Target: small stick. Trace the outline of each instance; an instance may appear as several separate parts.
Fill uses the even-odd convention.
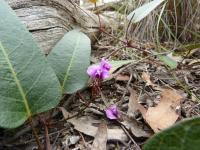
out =
[[[126,46],[122,46],[118,48],[113,51],[108,55],[104,58],[109,58],[111,56],[116,53],[123,48],[127,47]]]
[[[29,117],[29,122],[31,126],[35,139],[37,143],[38,147],[39,150],[42,150],[42,145],[39,139],[39,137],[33,123],[32,118],[33,117]]]
[[[45,150],[52,150],[51,146],[50,141],[48,130],[47,124],[43,118],[41,121],[44,126],[45,132]]]
[[[121,125],[121,127],[123,130],[127,135],[136,147],[137,150],[141,150],[141,148],[139,146],[131,136],[123,125]]]

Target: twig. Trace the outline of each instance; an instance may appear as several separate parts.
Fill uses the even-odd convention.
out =
[[[123,125],[121,125],[121,127],[123,130],[127,135],[136,147],[137,150],[141,150],[141,148],[139,146],[131,136]]]
[[[97,21],[88,13],[78,5],[71,0],[69,0],[72,4],[73,5],[75,6],[73,7],[77,7],[83,12],[87,15],[95,22]]]
[[[42,147],[41,141],[40,143],[39,137],[33,123],[32,118],[33,117],[29,117],[29,122],[31,126],[34,136],[38,146],[38,149],[40,150],[44,149]]]
[[[85,148],[87,148],[87,145],[85,140],[81,132],[79,132],[79,134],[81,137],[83,141]]]
[[[123,48],[127,47],[123,45],[123,46],[120,47],[116,49],[113,50],[115,51],[113,51],[104,58],[109,58],[111,56],[116,53]]]
[[[50,140],[48,130],[47,124],[45,120],[43,118],[41,121],[44,126],[45,132],[45,150],[51,150],[52,149],[50,144]]]
[[[137,63],[141,62],[150,57],[152,56],[148,56],[144,58],[140,60],[139,60],[136,62],[131,63],[126,66],[122,68],[114,74],[113,75],[112,77],[116,77],[118,75],[126,69],[132,66],[132,65],[136,65]]]

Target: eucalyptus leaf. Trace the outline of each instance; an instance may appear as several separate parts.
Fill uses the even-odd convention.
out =
[[[146,144],[144,145],[143,150],[186,150],[199,150],[200,146],[200,118],[194,118],[192,119],[186,120],[177,124],[174,126],[159,133],[154,136],[149,140],[148,140]]]
[[[28,118],[38,113],[46,111],[56,106],[59,102],[61,95],[60,85],[58,80],[54,72],[47,62],[45,57],[37,45],[33,40],[31,35],[21,23],[17,17],[15,13],[8,5],[4,0],[0,0],[0,66],[0,127],[9,128],[14,128],[19,126],[25,122]]]
[[[136,23],[140,21],[144,18],[151,12],[159,5],[165,0],[154,0],[152,1],[147,3],[136,9],[127,16],[127,19],[133,21],[131,22]]]
[[[48,57],[48,60],[52,67],[55,71],[58,78],[60,82],[62,91],[64,93],[72,93],[84,87],[86,83],[88,80],[88,75],[86,74],[87,66],[88,68],[90,62],[91,44],[90,39],[83,33],[77,30],[73,30],[69,32],[56,44],[56,45],[51,52]]]

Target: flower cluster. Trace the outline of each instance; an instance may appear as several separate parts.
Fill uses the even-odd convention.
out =
[[[100,64],[96,65],[93,65],[88,67],[87,72],[89,76],[95,79],[104,79],[109,77],[109,72],[111,68],[111,64],[106,59],[102,58]],[[120,115],[119,111],[116,105],[111,105],[113,106],[108,107],[105,111],[107,118],[112,119],[110,120],[114,120],[119,119]]]
[[[89,67],[88,66],[87,72],[89,76],[93,78],[104,79],[109,77],[109,71],[111,68],[111,64],[105,59],[103,57],[99,65],[93,65]]]

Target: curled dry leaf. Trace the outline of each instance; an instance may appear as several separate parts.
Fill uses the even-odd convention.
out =
[[[162,94],[161,92],[161,97],[160,101],[156,107],[149,107],[145,115],[143,116],[146,121],[154,131],[155,132],[159,132],[159,131],[169,127],[175,123],[179,116],[176,111],[176,108],[180,106],[181,99],[182,99],[181,95],[177,93],[177,91],[170,89],[163,89]]]
[[[91,150],[106,150],[107,136],[107,126],[105,122],[103,120],[100,125],[99,126],[99,127],[95,136],[95,138],[93,142]]]

